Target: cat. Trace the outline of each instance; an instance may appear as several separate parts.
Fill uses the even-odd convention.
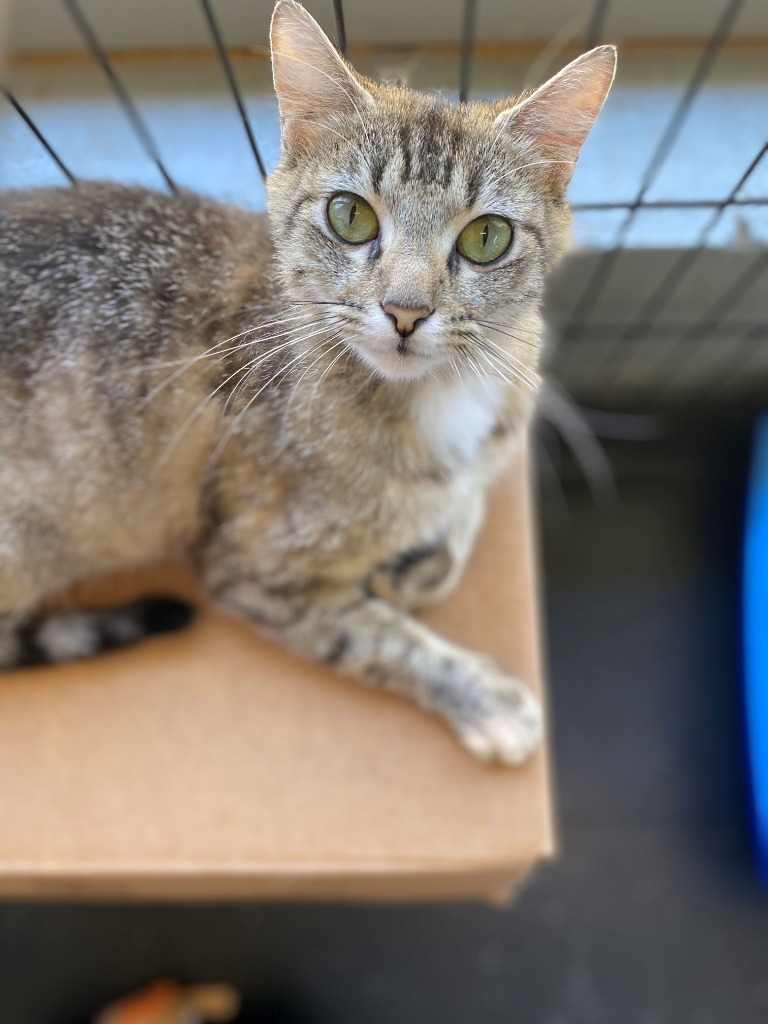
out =
[[[278,0],[271,25],[273,72],[281,119],[281,160],[268,180],[268,216],[249,213],[182,191],[176,197],[110,183],[79,183],[73,188],[6,191],[0,199],[0,666],[7,668],[85,657],[182,624],[186,611],[172,600],[153,599],[110,610],[43,611],[44,602],[79,580],[187,551],[214,602],[297,652],[370,684],[404,695],[442,718],[476,757],[515,765],[541,742],[541,713],[534,695],[484,657],[434,634],[409,613],[443,598],[457,583],[481,521],[486,487],[517,449],[535,404],[543,280],[566,246],[570,218],[564,194],[577,157],[611,86],[616,49],[603,45],[577,59],[541,88],[515,100],[462,104],[365,79],[345,61],[305,9],[291,0]]]

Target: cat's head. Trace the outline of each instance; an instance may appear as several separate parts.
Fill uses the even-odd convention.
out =
[[[479,371],[507,365],[506,353],[529,368],[535,366],[538,341],[538,311],[546,272],[563,252],[569,224],[565,193],[578,153],[602,106],[615,73],[615,48],[603,45],[577,59],[541,88],[517,100],[455,105],[441,97],[366,80],[348,65],[305,9],[291,0],[279,0],[272,21],[272,60],[282,126],[282,159],[268,182],[269,215],[281,277],[288,296],[296,301],[340,304],[320,306],[358,357],[383,377],[414,380],[461,361]]]

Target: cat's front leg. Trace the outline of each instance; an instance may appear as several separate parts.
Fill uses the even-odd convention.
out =
[[[421,707],[444,718],[462,742],[477,758],[518,765],[539,746],[543,720],[538,702],[523,684],[499,670],[490,659],[452,644],[389,603],[355,592],[273,590],[256,580],[240,577],[237,581],[219,583],[210,589],[220,606],[253,622],[264,632],[300,654],[327,663],[362,682],[406,696]]]
[[[366,577],[365,588],[369,595],[409,609],[427,607],[443,599],[452,590],[459,578],[463,565],[456,560],[450,545],[444,540],[409,549],[379,565]]]
[[[368,594],[409,609],[415,609],[427,607],[445,599],[458,583],[475,540],[482,517],[484,506],[483,493],[479,489],[462,504],[461,513],[444,531],[440,537],[403,551],[379,565],[366,578],[365,587]]]

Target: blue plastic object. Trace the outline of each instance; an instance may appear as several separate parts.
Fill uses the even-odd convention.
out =
[[[762,880],[768,885],[768,413],[758,419],[755,429],[747,506],[744,558],[744,628],[747,737],[748,741],[757,861]]]

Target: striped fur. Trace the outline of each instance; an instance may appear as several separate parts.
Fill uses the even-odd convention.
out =
[[[441,599],[457,583],[482,517],[486,487],[513,452],[534,406],[543,280],[566,246],[569,217],[564,192],[576,154],[610,86],[615,55],[600,47],[524,100],[455,106],[443,98],[370,82],[350,68],[299,4],[280,0],[272,26],[273,63],[282,124],[282,159],[268,182],[268,219],[182,192],[178,197],[100,183],[0,194],[0,546],[0,667],[81,658],[184,623],[186,612],[175,603],[141,602],[117,611],[40,613],[52,596],[83,579],[183,552],[191,556],[213,601],[302,655],[330,663],[361,682],[393,690],[442,717],[475,756],[516,764],[537,746],[541,729],[539,708],[524,686],[481,657],[431,634],[408,610]],[[458,233],[484,212],[506,217],[514,226],[513,244],[492,266],[471,265],[457,250]],[[328,199],[341,190],[362,196],[378,216],[379,234],[364,246],[345,243],[330,229]],[[409,337],[399,336],[382,305],[429,310]]]

